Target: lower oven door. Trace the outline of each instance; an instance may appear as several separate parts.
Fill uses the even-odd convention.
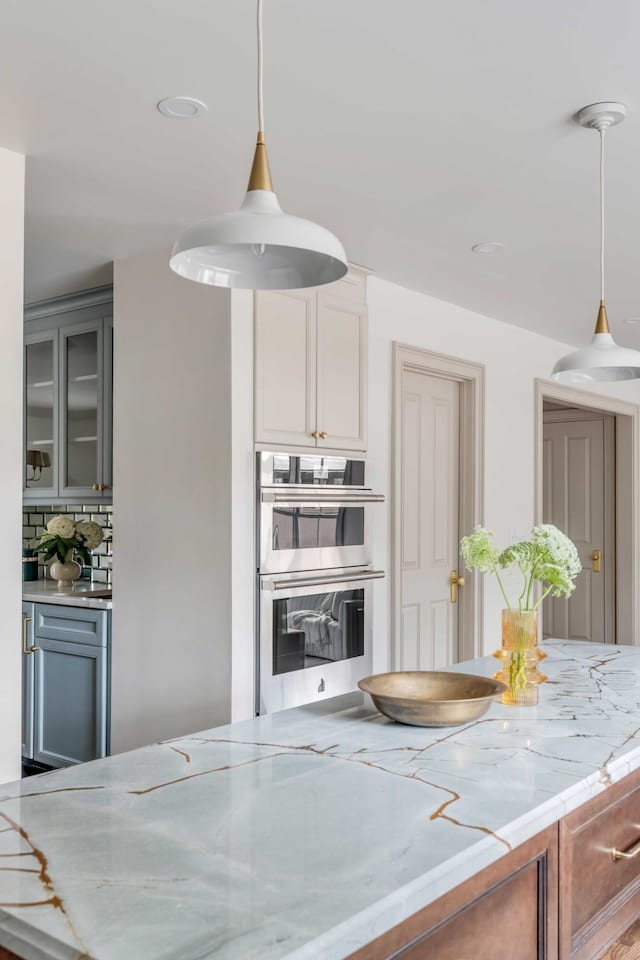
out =
[[[262,490],[261,495],[259,535],[260,572],[269,574],[334,569],[367,565],[371,560],[368,546],[371,541],[371,520],[370,511],[373,505],[383,501],[383,496],[364,491],[346,494],[344,490],[332,491],[272,491]]]
[[[356,689],[358,680],[371,673],[372,628],[371,624],[372,582],[385,573],[365,568],[354,568],[347,570],[324,571],[305,575],[263,576],[259,578],[259,657],[257,709],[259,713],[267,713],[347,693]]]

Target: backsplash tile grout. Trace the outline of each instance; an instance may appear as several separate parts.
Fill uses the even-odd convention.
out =
[[[33,541],[40,538],[46,527],[47,522],[55,515],[69,516],[73,521],[92,519],[112,535],[113,527],[113,513],[111,504],[75,505],[40,505],[30,504],[23,507],[23,547],[33,546]],[[89,575],[93,582],[111,585],[112,579],[112,539],[108,539],[92,552],[92,567],[83,569],[83,577]],[[38,562],[38,579],[46,579],[46,565]]]

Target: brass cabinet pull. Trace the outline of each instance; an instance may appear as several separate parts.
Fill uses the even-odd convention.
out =
[[[321,435],[319,431],[316,430],[311,433],[312,438],[317,439],[315,440],[320,439]]]
[[[450,576],[450,602],[453,604],[457,603],[458,599],[458,589],[464,586],[465,582],[465,578],[459,576],[456,570],[452,570]]]
[[[615,848],[611,852],[612,859],[615,861],[624,860],[632,860],[640,855],[640,839],[626,851],[621,851]]]
[[[31,616],[23,617],[23,650],[24,654],[31,654],[37,651],[38,647],[34,645],[30,646],[27,645],[27,634],[28,624],[33,621]]]
[[[600,549],[594,549],[591,556],[592,562],[592,572],[598,574],[601,572],[601,561],[602,557]]]
[[[320,433],[320,438],[324,440],[328,439],[328,433],[323,431],[323,432]]]

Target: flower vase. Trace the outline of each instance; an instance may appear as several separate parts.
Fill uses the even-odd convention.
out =
[[[81,565],[72,559],[68,559],[63,563],[56,557],[49,566],[49,573],[52,579],[57,581],[57,589],[60,591],[67,591],[72,590],[74,581],[80,577],[82,570]]]
[[[505,683],[507,689],[502,696],[502,704],[525,706],[537,705],[539,686],[548,678],[538,671],[538,662],[547,655],[538,648],[537,612],[532,610],[523,611],[507,609],[502,611],[502,647],[492,655],[501,661],[501,669],[494,674],[494,678]]]

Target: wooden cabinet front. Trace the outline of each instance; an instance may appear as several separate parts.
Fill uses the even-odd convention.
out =
[[[557,960],[558,933],[557,928],[558,905],[557,842],[558,827],[555,825],[521,846],[390,931],[350,956],[350,960],[477,960]]]
[[[562,960],[591,960],[640,915],[640,853],[633,855],[634,848],[640,850],[640,772],[636,772],[610,788],[563,819],[560,825],[560,860],[561,882],[560,915],[560,939]]]

